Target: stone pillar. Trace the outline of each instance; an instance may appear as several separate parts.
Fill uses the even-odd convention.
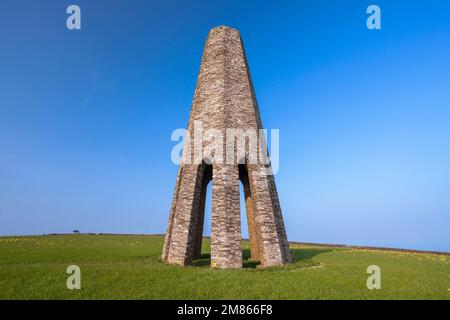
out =
[[[258,231],[256,227],[256,221],[255,219],[256,211],[254,207],[254,198],[252,197],[247,168],[245,165],[239,165],[239,173],[240,179],[243,185],[248,226],[249,239],[250,249],[250,259],[256,261],[260,260],[260,250],[259,246],[260,242]]]
[[[221,268],[242,268],[242,244],[241,231],[240,208],[239,181],[238,169],[237,165],[213,166],[212,207],[211,257],[211,266]]]
[[[275,186],[271,181],[274,177],[261,174],[265,167],[261,165],[250,165],[248,170],[249,172],[250,187],[252,191],[253,204],[255,209],[255,225],[256,233],[259,236],[258,241],[259,243],[261,267],[265,267],[278,265],[282,265],[291,261],[285,228],[281,213],[281,209],[278,202],[278,197]]]
[[[166,235],[165,245],[162,258],[170,263],[182,265],[187,265],[191,263],[194,257],[196,238],[202,217],[200,215],[202,203],[202,188],[204,171],[202,165],[183,165],[180,170],[179,185],[172,205],[173,213],[169,222],[169,227],[170,231]]]

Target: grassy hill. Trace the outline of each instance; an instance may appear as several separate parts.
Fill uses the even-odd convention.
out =
[[[219,270],[209,268],[209,239],[205,239],[202,259],[185,268],[164,264],[160,259],[163,237],[159,236],[131,235],[52,235],[29,237],[0,237],[0,299],[448,299],[449,285],[450,257],[438,254],[343,248],[334,248],[322,246],[291,244],[291,250],[295,263],[282,267],[263,269],[256,268],[256,263],[248,260],[249,250],[244,242],[244,268],[240,270]],[[66,285],[66,267],[73,264],[81,268],[81,290],[67,290]],[[381,269],[381,290],[370,290],[365,286],[368,275],[365,271],[369,265],[378,265]]]

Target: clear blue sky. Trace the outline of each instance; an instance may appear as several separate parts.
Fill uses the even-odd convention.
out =
[[[186,126],[205,39],[209,28],[223,24],[238,28],[243,37],[265,128],[280,128],[280,169],[276,179],[289,239],[300,241],[400,247],[450,251],[450,1],[440,1],[229,1],[40,1],[2,0],[0,21],[0,235],[80,231],[84,232],[163,233],[167,224],[177,169],[170,159],[172,130]],[[382,30],[372,32],[366,28],[366,7],[374,2],[382,9]],[[82,9],[82,31],[66,30],[66,7],[74,2]]]

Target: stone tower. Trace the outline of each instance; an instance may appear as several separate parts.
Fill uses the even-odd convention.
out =
[[[265,137],[257,134],[257,155],[249,142],[255,142],[253,132],[260,133],[262,125],[243,46],[239,31],[220,25],[209,32],[203,54],[183,149],[182,162],[179,168],[162,256],[163,260],[173,264],[188,265],[195,259],[200,258],[204,218],[206,190],[208,183],[212,180],[212,201],[211,266],[221,268],[242,268],[242,244],[241,231],[239,181],[243,184],[248,225],[251,259],[260,260],[262,267],[282,265],[290,261],[289,248],[274,178],[270,171],[271,165],[268,161]],[[211,139],[213,135],[216,147],[211,150]],[[233,137],[228,129],[236,129]],[[243,138],[243,145],[235,141]]]

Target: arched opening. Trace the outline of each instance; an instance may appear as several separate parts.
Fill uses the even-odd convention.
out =
[[[204,163],[199,167],[199,173],[200,177],[197,187],[196,185],[199,206],[196,209],[196,227],[193,247],[194,245],[193,260],[193,264],[198,266],[209,265],[211,260],[210,249],[210,241],[203,242],[203,237],[211,236],[212,212],[212,183],[213,169],[212,165]],[[259,262],[260,258],[256,228],[253,212],[255,212],[247,168],[245,164],[238,165],[240,185],[240,205],[241,227],[241,234],[242,238],[247,238],[248,242],[243,242],[243,246],[242,250],[244,267],[255,267]]]
[[[260,261],[260,252],[258,236],[257,228],[255,219],[255,215],[254,200],[252,196],[251,188],[248,170],[246,164],[239,164],[239,178],[241,182],[242,186],[243,192],[241,190],[241,199],[243,199],[241,206],[241,221],[244,221],[244,215],[242,214],[243,210],[242,207],[244,207],[246,214],[245,214],[248,233],[248,245],[249,249],[244,248],[244,260]],[[241,230],[245,230],[244,228]]]
[[[213,169],[212,165],[204,162],[199,166],[199,172],[200,178],[196,187],[196,196],[199,204],[197,208],[195,208],[197,212],[194,216],[198,220],[193,223],[196,228],[194,237],[193,250],[193,260],[202,259],[202,242],[204,230],[205,220],[205,208],[207,200],[207,192],[208,186],[212,180],[212,175]]]

